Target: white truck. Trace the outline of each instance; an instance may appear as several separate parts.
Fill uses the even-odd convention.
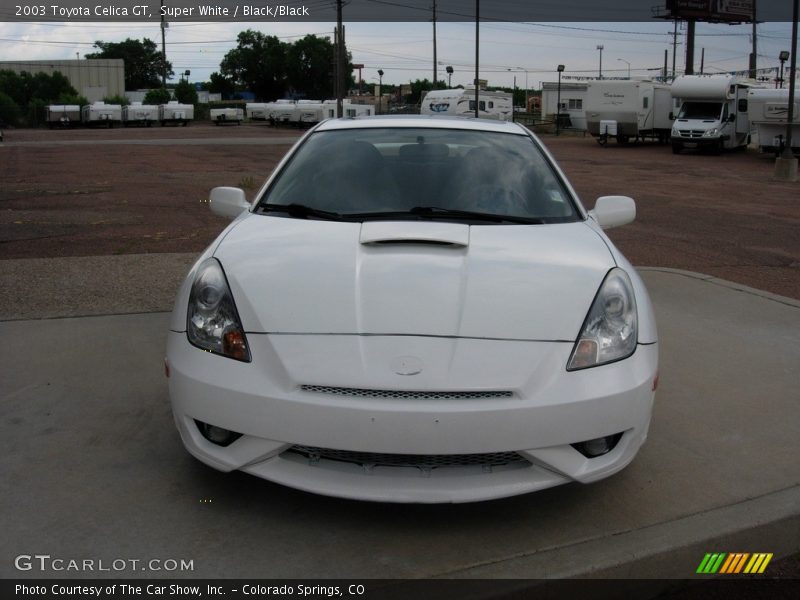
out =
[[[669,85],[649,80],[599,80],[588,83],[586,100],[584,106],[586,117],[587,131],[604,146],[610,138],[615,138],[618,144],[626,144],[630,141],[637,141],[652,138],[663,144],[669,140],[672,123],[673,103]]]
[[[771,152],[777,155],[781,153],[785,146],[786,129],[788,124],[789,89],[756,89],[748,89],[748,109],[750,122],[755,128],[757,135],[760,152]],[[793,109],[792,130],[792,150],[795,154],[800,153],[800,99],[795,97]]]
[[[118,104],[107,104],[102,101],[98,101],[91,104],[83,106],[81,110],[81,119],[84,124],[88,126],[92,126],[102,124],[107,125],[110,129],[116,123],[121,123],[122,106]]]
[[[122,120],[123,126],[127,127],[131,125],[138,125],[150,127],[155,122],[159,121],[159,107],[156,105],[146,105],[139,102],[132,102],[131,105],[123,106],[122,111]]]
[[[426,93],[421,103],[420,114],[431,115],[475,116],[475,88],[470,88],[458,89],[434,90]],[[512,99],[511,94],[503,92],[496,92],[479,90],[478,97],[478,111],[479,117],[505,121],[512,120]]]
[[[235,124],[240,125],[244,117],[244,111],[240,108],[215,108],[210,110],[210,119],[215,125],[226,124]]]
[[[81,107],[78,105],[48,105],[46,112],[46,122],[51,129],[57,126],[62,127],[70,127],[81,121]]]
[[[159,106],[159,120],[162,126],[171,123],[178,125],[187,126],[190,121],[194,119],[194,106],[191,104],[183,104],[174,100]]]
[[[677,154],[684,148],[710,149],[715,152],[747,146],[752,132],[748,112],[748,90],[757,85],[751,80],[741,79],[729,74],[718,75],[684,75],[676,78],[671,87],[672,96],[681,102],[671,133],[672,151]]]

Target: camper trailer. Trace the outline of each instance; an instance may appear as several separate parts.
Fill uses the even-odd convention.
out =
[[[191,104],[182,104],[177,101],[170,101],[166,104],[159,105],[159,120],[162,126],[168,123],[185,126],[194,118],[194,106]]]
[[[421,103],[420,114],[427,115],[475,116],[475,92],[474,88],[458,89],[436,90],[427,93]],[[504,92],[494,92],[479,90],[478,97],[478,117],[507,121],[512,119],[512,95]]]
[[[297,123],[299,118],[295,101],[282,99],[269,104],[270,108],[269,117],[274,123],[278,124]]]
[[[46,113],[46,122],[51,129],[55,127],[70,127],[81,122],[81,107],[78,105],[48,105]]]
[[[122,108],[122,122],[124,126],[137,125],[150,127],[155,122],[159,121],[159,107],[156,105],[146,105],[139,102],[135,102]]]
[[[779,154],[785,149],[785,138],[789,115],[789,89],[759,89],[748,89],[748,108],[749,118],[756,131],[760,151]],[[800,154],[800,100],[796,96],[793,108],[792,131],[792,151]]]
[[[324,110],[325,106],[323,102],[312,100],[301,100],[297,102],[295,116],[297,124],[305,126],[310,126],[324,120]]]
[[[240,108],[215,108],[210,110],[210,119],[215,125],[226,124],[235,124],[240,125],[244,117],[244,111]]]
[[[717,152],[746,146],[750,142],[751,125],[748,115],[748,90],[754,86],[754,81],[741,79],[729,74],[720,75],[685,75],[677,77],[671,87],[672,96],[681,102],[671,132],[672,151],[677,154],[684,148],[706,148]]]
[[[105,104],[102,100],[91,104],[83,106],[81,110],[81,120],[86,126],[107,125],[110,129],[116,123],[121,123],[122,106],[118,104]]]
[[[265,121],[269,119],[269,109],[270,103],[246,103],[245,108],[245,115],[248,120],[257,121]]]
[[[672,122],[672,99],[669,85],[648,80],[607,80],[603,81],[592,81],[588,85],[585,107],[587,130],[604,146],[610,138],[615,138],[619,144],[651,138],[665,144],[669,139]]]

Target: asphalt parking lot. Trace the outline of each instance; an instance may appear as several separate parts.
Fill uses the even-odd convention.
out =
[[[772,552],[779,558],[800,551],[800,465],[796,458],[800,408],[797,374],[800,363],[800,253],[797,248],[798,187],[768,182],[763,157],[747,153],[717,157],[681,155],[675,159],[698,159],[671,189],[642,187],[639,229],[620,229],[616,241],[641,271],[654,302],[661,340],[661,376],[650,436],[636,460],[620,474],[591,486],[571,485],[506,500],[459,506],[390,506],[329,499],[284,488],[240,473],[222,474],[205,467],[185,453],[171,419],[162,368],[168,313],[177,284],[207,236],[224,223],[193,210],[200,194],[193,186],[158,238],[136,210],[119,208],[162,185],[195,186],[230,182],[256,172],[258,161],[274,161],[286,148],[286,141],[264,144],[267,156],[252,157],[252,142],[160,145],[187,161],[216,159],[214,168],[198,174],[175,163],[135,191],[128,186],[136,177],[111,147],[133,154],[133,146],[118,142],[103,149],[118,167],[84,178],[83,188],[46,191],[58,177],[26,173],[21,166],[27,148],[39,149],[55,174],[62,158],[74,172],[82,151],[49,144],[42,131],[27,145],[0,147],[0,160],[11,166],[1,177],[0,298],[1,423],[0,464],[6,483],[0,491],[0,508],[7,524],[0,545],[0,577],[62,576],[66,573],[20,573],[13,566],[14,556],[42,552],[67,558],[193,559],[194,571],[169,573],[176,577],[521,578],[585,576],[612,577],[691,577],[706,551]],[[615,177],[624,189],[634,184],[609,171],[634,149],[599,148],[586,138],[551,145],[583,196],[606,194]],[[714,157],[740,169],[708,181]],[[764,188],[757,200],[729,192],[732,177],[742,187]],[[641,148],[647,159],[626,168],[645,172],[662,149]],[[27,207],[20,189],[39,190],[43,207],[29,194]],[[92,210],[113,222],[90,226]],[[182,211],[194,229],[176,227]],[[244,140],[258,139],[258,130],[245,128]],[[132,570],[110,576],[154,576]],[[79,131],[75,141],[94,138]],[[199,235],[176,240],[188,230]]]

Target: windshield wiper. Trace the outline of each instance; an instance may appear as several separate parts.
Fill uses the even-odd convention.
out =
[[[545,221],[540,218],[479,212],[475,211],[469,211],[432,206],[417,206],[409,209],[410,214],[420,215],[432,218],[446,217],[458,217],[495,222],[507,222],[527,224],[541,224]]]
[[[266,204],[261,207],[264,212],[284,212],[293,217],[302,218],[315,217],[330,220],[341,220],[346,216],[339,213],[317,209],[306,205],[295,203],[291,203],[287,205]]]

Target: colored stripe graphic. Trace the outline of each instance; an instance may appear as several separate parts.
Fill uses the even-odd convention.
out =
[[[773,553],[706,553],[696,571],[699,574],[762,574],[773,557]]]

